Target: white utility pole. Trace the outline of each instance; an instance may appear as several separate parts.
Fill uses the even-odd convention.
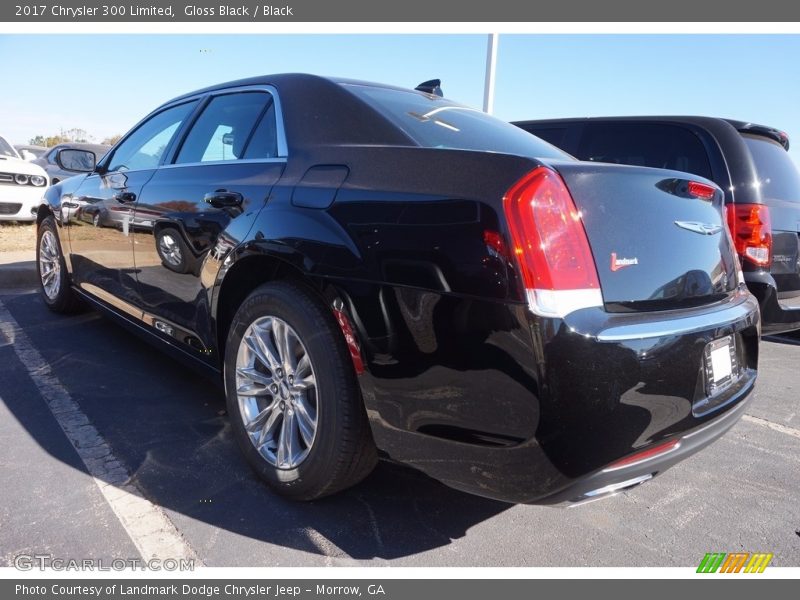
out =
[[[498,34],[494,33],[488,35],[485,82],[484,93],[483,111],[489,114],[493,113],[495,78],[497,56]]]

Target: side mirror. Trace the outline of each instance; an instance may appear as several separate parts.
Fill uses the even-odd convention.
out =
[[[91,172],[95,169],[96,163],[96,157],[95,153],[87,150],[73,149],[60,149],[56,155],[56,162],[59,167],[64,170],[83,173],[86,172]]]

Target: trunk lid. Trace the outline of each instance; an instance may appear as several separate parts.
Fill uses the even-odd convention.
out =
[[[689,182],[699,182],[714,186],[711,182],[685,173],[649,168],[582,162],[552,164],[562,176],[582,217],[597,269],[606,310],[613,312],[667,310],[718,302],[731,294],[737,287],[737,260],[721,213],[722,193],[716,188],[712,199],[700,199],[689,192]]]

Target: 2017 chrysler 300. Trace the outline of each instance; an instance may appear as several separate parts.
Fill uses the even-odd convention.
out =
[[[179,356],[223,378],[233,432],[250,465],[277,491],[294,499],[315,499],[355,484],[371,471],[380,451],[461,490],[513,502],[574,503],[601,497],[642,483],[717,438],[737,421],[756,380],[759,338],[759,307],[744,285],[732,242],[721,218],[722,192],[707,180],[680,172],[580,162],[516,127],[427,92],[309,75],[274,75],[218,85],[174,99],[147,116],[88,173],[54,185],[38,216],[38,262],[44,302],[56,312],[72,310],[80,298],[100,307]],[[113,226],[93,225],[62,206],[93,207],[116,215]]]

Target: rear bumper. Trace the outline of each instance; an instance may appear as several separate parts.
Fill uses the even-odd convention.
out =
[[[778,289],[774,279],[769,273],[761,272],[749,273],[745,272],[745,278],[748,288],[757,298],[761,309],[762,329],[765,334],[775,334],[800,329],[800,295],[790,299],[779,299]]]
[[[559,492],[539,501],[540,504],[557,505],[571,507],[608,497],[637,486],[650,480],[667,469],[709,445],[729,430],[741,417],[750,401],[754,380],[750,382],[740,393],[735,406],[711,421],[682,434],[665,441],[676,441],[677,446],[665,453],[619,469],[601,469],[580,479]]]
[[[42,202],[42,198],[46,188],[44,187],[35,187],[27,185],[16,185],[4,184],[0,186],[0,220],[21,221],[35,221],[38,208]]]
[[[518,356],[516,364],[492,365],[488,361],[480,368],[460,370],[438,388],[445,366],[432,367],[426,374],[438,377],[425,382],[414,379],[418,410],[410,410],[411,394],[406,402],[396,394],[398,378],[383,382],[370,373],[360,378],[377,445],[396,460],[416,468],[456,489],[512,503],[572,504],[607,495],[655,476],[717,439],[738,420],[753,389],[757,374],[759,330],[759,308],[756,299],[744,289],[726,302],[693,310],[639,314],[609,314],[600,309],[581,309],[563,319],[539,319],[521,308],[520,321],[525,320],[531,339],[529,362]],[[702,358],[708,343],[729,336],[736,340],[739,370],[734,382],[708,397]],[[612,463],[675,439],[680,446],[665,454],[609,471]],[[518,440],[499,435],[526,414],[532,414],[530,434]],[[488,391],[502,389],[503,394],[487,395],[455,388],[458,381],[470,381],[474,390],[489,381]],[[511,337],[497,333],[492,338],[494,348],[513,348]],[[482,420],[467,423],[462,414],[472,406],[480,406]],[[489,350],[485,344],[471,351],[476,361]],[[460,406],[461,420],[452,407]],[[488,309],[478,312],[487,320]],[[512,329],[518,345],[521,336]],[[509,350],[505,361],[513,360]]]

